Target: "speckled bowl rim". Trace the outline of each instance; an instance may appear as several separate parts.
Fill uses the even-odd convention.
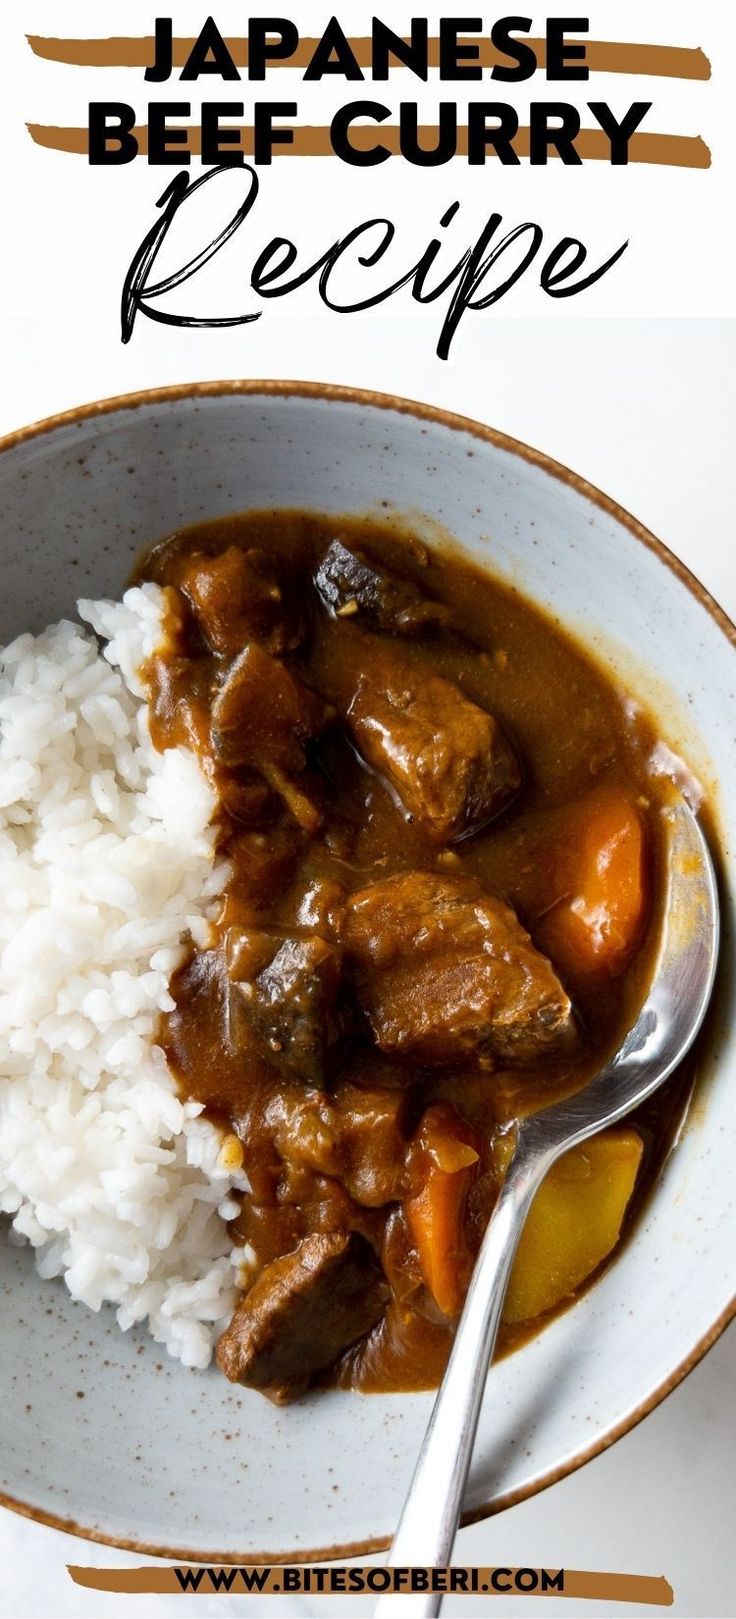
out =
[[[401,396],[333,384],[292,380],[229,379],[162,386],[91,402],[39,421],[0,438],[0,455],[69,425],[120,412],[181,401],[234,396],[296,397],[402,414],[453,431],[462,432],[526,461],[568,486],[610,516],[658,557],[705,609],[736,651],[736,626],[694,574],[658,538],[612,498],[561,463],[525,443],[468,417]],[[180,1546],[160,1546],[141,1540],[108,1535],[0,1492],[0,1505],[34,1521],[84,1539],[132,1552],[186,1563],[229,1564],[244,1562],[269,1565],[343,1560],[388,1548],[390,1537],[368,1537],[351,1543],[276,1553],[264,1551],[200,1551]],[[463,1526],[481,1521],[528,1499],[578,1470],[628,1433],[665,1399],[701,1361],[736,1315],[736,1294],[692,1351],[650,1395],[617,1424],[566,1461],[527,1484],[463,1514]]]

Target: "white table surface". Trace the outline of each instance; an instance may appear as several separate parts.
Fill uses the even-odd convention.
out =
[[[273,321],[248,331],[247,343],[219,333],[173,334],[162,328],[143,331],[127,351],[119,347],[113,324],[18,320],[8,312],[0,317],[3,381],[0,385],[0,432],[95,397],[163,383],[226,375],[305,377],[394,391],[476,416],[557,456],[616,497],[684,559],[736,619],[736,321],[489,320],[478,327],[478,344],[459,364],[444,367],[433,357],[432,328],[421,319]],[[668,1400],[616,1446],[571,1477],[493,1520],[461,1532],[456,1549],[456,1563],[511,1563],[666,1575],[676,1593],[671,1613],[693,1619],[736,1615],[732,1511],[736,1473],[736,1326]],[[101,1596],[74,1588],[65,1573],[66,1562],[120,1566],[141,1561],[0,1512],[0,1619],[119,1619],[131,1613],[161,1619],[182,1611],[180,1599]],[[264,1612],[273,1617],[339,1613],[338,1600],[198,1598],[198,1615]],[[599,1603],[515,1598],[512,1612],[603,1619],[611,1610]],[[445,1603],[447,1616],[503,1611],[471,1597]],[[357,1619],[370,1608],[359,1598],[348,1606]]]

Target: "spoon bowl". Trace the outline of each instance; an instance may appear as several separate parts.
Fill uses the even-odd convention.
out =
[[[667,873],[661,939],[649,991],[636,1021],[618,1051],[590,1083],[579,1092],[524,1119],[519,1125],[513,1158],[482,1243],[444,1377],[438,1393],[388,1560],[392,1566],[446,1566],[451,1558],[489,1365],[492,1357],[514,1256],[531,1203],[545,1175],[559,1157],[601,1130],[622,1120],[665,1082],[688,1052],[703,1022],[713,986],[719,947],[719,904],[714,868],[703,830],[684,797],[668,813],[666,845]],[[425,1619],[440,1612],[441,1595],[380,1597],[374,1612],[383,1619],[394,1613]]]

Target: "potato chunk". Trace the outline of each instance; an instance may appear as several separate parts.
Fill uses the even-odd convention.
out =
[[[634,1188],[643,1150],[641,1138],[633,1128],[612,1129],[571,1150],[553,1166],[536,1195],[519,1244],[504,1305],[503,1320],[510,1324],[531,1320],[572,1296],[613,1250],[618,1240],[626,1210]]]

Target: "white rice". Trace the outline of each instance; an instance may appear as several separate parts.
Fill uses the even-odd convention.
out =
[[[103,658],[94,637],[67,621],[36,637],[23,635],[0,653],[0,1211],[11,1217],[11,1238],[33,1244],[42,1277],[62,1276],[71,1295],[94,1310],[111,1301],[122,1329],[146,1320],[152,1336],[189,1367],[207,1366],[214,1340],[232,1311],[237,1261],[225,1224],[237,1180],[217,1165],[221,1139],[194,1103],[182,1103],[155,1037],[157,1015],[173,1007],[168,985],[187,936],[206,943],[207,916],[225,875],[214,859],[213,797],[193,755],[182,747],[159,755],[150,742],[143,691],[136,672],[160,637],[162,596],[157,586],[130,589],[121,603],[79,602],[79,614],[108,644]]]

